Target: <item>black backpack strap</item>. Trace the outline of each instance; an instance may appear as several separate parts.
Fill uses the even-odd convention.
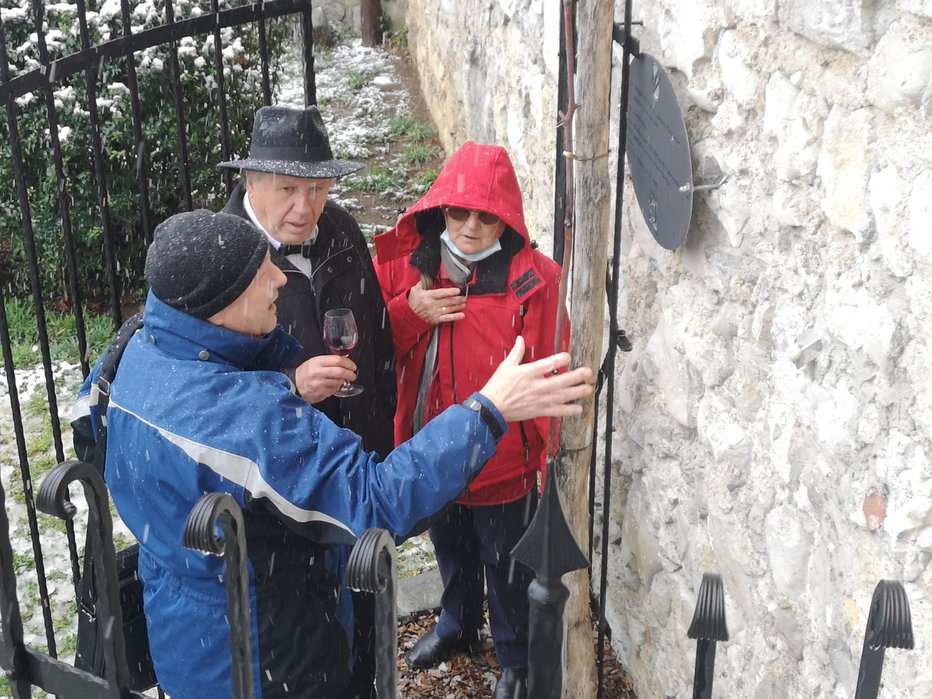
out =
[[[110,398],[110,387],[126,347],[135,333],[143,325],[143,313],[139,312],[127,320],[116,333],[102,360],[99,371],[97,383],[97,429],[95,462],[102,475],[105,467],[107,432],[106,413]]]
[[[128,666],[130,670],[130,686],[141,691],[157,685],[149,654],[142,596],[142,587],[137,578],[138,543],[115,553]],[[100,627],[97,611],[97,591],[92,539],[88,534],[85,544],[83,573],[79,581],[78,598],[78,627],[75,666],[103,677],[105,672],[104,645],[100,636],[103,631]],[[129,318],[116,333],[101,361],[96,384],[97,392],[96,438],[94,452],[95,465],[103,476],[106,461],[107,431],[106,414],[110,398],[110,387],[126,347],[135,333],[143,325],[143,312]]]

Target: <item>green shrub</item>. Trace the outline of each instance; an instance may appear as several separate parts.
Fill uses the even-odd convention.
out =
[[[32,297],[23,299],[7,298],[5,307],[12,346],[13,364],[18,367],[32,366],[40,361],[38,333]],[[50,345],[50,354],[55,359],[77,364],[81,358],[78,349],[75,318],[72,314],[51,310],[46,313],[46,327]],[[113,322],[108,316],[92,312],[85,306],[84,318],[87,346],[87,361],[92,364],[110,342],[114,331]],[[40,407],[41,412],[45,412],[44,402]]]
[[[417,143],[409,143],[404,148],[401,154],[400,159],[403,164],[407,166],[422,165],[431,160],[435,154],[435,150],[429,146]]]
[[[412,142],[419,142],[427,140],[434,136],[434,130],[431,124],[416,120],[413,116],[407,115],[401,115],[390,118],[389,122],[389,135],[394,140],[406,140]]]
[[[368,84],[378,73],[378,71],[373,69],[366,69],[362,70],[350,71],[347,77],[347,85],[354,91],[358,91]]]
[[[399,176],[395,173],[390,172],[381,168],[373,167],[346,179],[346,185],[350,188],[370,192],[382,192],[399,186],[400,182]]]
[[[389,45],[395,48],[403,48],[408,46],[408,37],[409,29],[407,24],[405,24],[396,32],[390,34],[388,41]]]
[[[333,43],[330,45],[347,44],[354,38],[360,36],[348,25],[342,22],[334,22],[330,24],[330,32],[333,38]]]
[[[434,182],[440,174],[436,167],[430,167],[417,177],[414,179],[412,184],[416,194],[420,196],[425,193]]]
[[[138,298],[143,290],[143,268],[146,244],[156,223],[184,208],[178,155],[179,150],[168,45],[137,52],[135,61],[145,149],[142,159],[149,188],[148,230],[144,230],[143,203],[137,187],[137,157],[125,59],[103,60],[97,67],[97,96],[109,212],[118,281],[125,293]],[[53,84],[55,105],[77,265],[77,278],[87,299],[100,300],[108,298],[102,214],[97,191],[85,78],[82,72]],[[68,300],[72,296],[65,269],[65,244],[58,204],[58,189],[48,125],[44,91],[18,97],[15,106],[43,297]],[[217,209],[224,199],[223,178],[215,166],[220,161],[219,96],[215,79],[213,35],[181,38],[177,41],[190,167],[193,205]],[[255,110],[262,104],[261,73],[255,25],[221,29],[226,99],[233,155],[244,156]],[[8,121],[0,120],[0,254],[8,260],[0,269],[0,280],[13,296],[26,297],[31,290],[26,251],[14,178]],[[3,27],[13,76],[35,69],[38,57],[28,0],[0,0],[4,15]],[[46,37],[52,59],[81,50],[75,6],[60,2],[48,7]],[[119,3],[90,2],[88,18],[92,44],[102,43],[123,34]],[[134,32],[163,24],[164,0],[132,7]],[[281,23],[269,23],[268,43],[273,69],[278,60],[284,29]],[[210,12],[210,2],[176,2],[176,16],[180,19]],[[221,10],[231,4],[220,0]]]

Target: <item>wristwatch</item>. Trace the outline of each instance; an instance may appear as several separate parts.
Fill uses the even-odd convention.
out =
[[[504,431],[497,417],[480,401],[474,397],[470,397],[462,403],[463,406],[477,413],[490,430],[495,441],[497,442],[504,436]]]

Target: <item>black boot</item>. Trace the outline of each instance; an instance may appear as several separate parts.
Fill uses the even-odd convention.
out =
[[[429,632],[423,635],[406,655],[406,662],[411,668],[422,669],[435,667],[455,653],[471,650],[471,638],[460,638],[444,639],[437,636],[436,627]]]
[[[496,684],[494,695],[494,699],[527,699],[527,679],[528,673],[527,668],[504,668],[501,676]]]

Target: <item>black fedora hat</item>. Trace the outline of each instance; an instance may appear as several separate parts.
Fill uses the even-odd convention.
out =
[[[278,106],[265,106],[256,111],[249,154],[246,159],[219,163],[217,167],[263,172],[309,178],[335,178],[356,172],[365,166],[361,163],[334,159],[325,126],[316,105],[301,109]]]

